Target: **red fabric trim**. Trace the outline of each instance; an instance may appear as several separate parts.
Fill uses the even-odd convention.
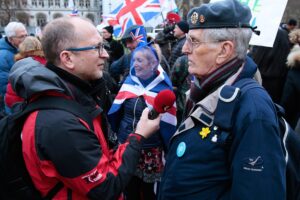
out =
[[[42,196],[45,196],[57,183],[58,182],[55,176],[57,174],[54,168],[52,163],[48,162],[44,162],[40,161],[37,155],[36,149],[35,146],[35,126],[36,120],[38,113],[38,111],[34,111],[36,112],[31,113],[25,122],[22,133],[22,146],[23,156],[25,161],[26,167],[30,173],[31,177],[35,177],[34,181],[33,181],[36,188],[41,192]],[[52,174],[53,179],[43,173],[41,169],[44,168],[45,166],[45,169],[50,170],[48,174]]]
[[[37,61],[44,65],[46,65],[46,61],[47,62],[45,58],[40,56],[33,56],[32,58]]]
[[[24,100],[24,99],[17,95],[15,91],[13,89],[10,82],[8,82],[6,90],[5,98],[4,101],[5,99],[5,104],[10,108],[16,103],[23,102]]]
[[[102,118],[97,117],[93,122],[95,133],[99,140],[102,151],[102,155],[94,169],[91,170],[86,173],[74,178],[68,178],[60,176],[55,167],[51,161],[42,161],[38,158],[36,149],[35,134],[36,119],[39,111],[37,111],[30,114],[25,123],[22,136],[23,140],[23,154],[27,168],[37,189],[40,191],[43,196],[47,194],[49,190],[57,184],[58,180],[62,181],[66,187],[64,187],[53,199],[56,200],[67,199],[67,187],[73,188],[72,197],[73,200],[83,200],[87,199],[86,194],[93,188],[105,181],[107,177],[107,173],[111,173],[117,176],[119,168],[122,164],[122,157],[129,143],[128,142],[119,146],[119,147],[115,153],[110,152],[102,131],[100,122]],[[87,127],[89,126],[80,119],[79,120]]]
[[[143,136],[137,133],[133,133],[129,134],[129,137],[128,138],[131,137],[135,137],[140,143],[143,138]],[[128,140],[128,139],[127,139],[127,140]]]

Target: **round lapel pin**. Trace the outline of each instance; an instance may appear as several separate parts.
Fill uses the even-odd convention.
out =
[[[180,142],[177,148],[177,149],[176,153],[178,157],[182,157],[184,154],[186,150],[186,146],[185,142]]]

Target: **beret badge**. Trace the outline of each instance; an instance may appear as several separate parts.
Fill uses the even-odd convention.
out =
[[[199,19],[200,23],[204,23],[205,21],[205,17],[202,15],[200,15]]]
[[[192,24],[196,24],[198,19],[198,14],[199,13],[195,12],[191,15],[191,22]]]

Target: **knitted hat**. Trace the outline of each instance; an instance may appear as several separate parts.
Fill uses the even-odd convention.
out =
[[[113,26],[107,26],[102,29],[106,29],[110,34],[113,34],[114,30],[113,31]]]
[[[176,24],[179,28],[180,28],[182,32],[187,33],[189,32],[189,27],[188,23],[184,21],[181,21]]]

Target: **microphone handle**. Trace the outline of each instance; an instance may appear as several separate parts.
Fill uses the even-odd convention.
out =
[[[160,113],[157,112],[153,109],[152,108],[148,114],[148,118],[152,120],[156,119],[159,115]]]

